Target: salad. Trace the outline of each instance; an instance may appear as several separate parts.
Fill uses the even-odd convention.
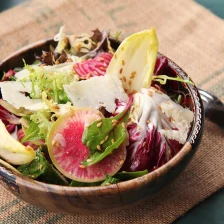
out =
[[[124,39],[117,49],[114,49],[108,30],[99,31],[97,28],[92,34],[72,35],[66,35],[62,26],[59,32],[54,38],[57,47],[50,46],[49,50],[35,55],[35,60],[33,64],[27,64],[24,59],[24,68],[15,68],[6,72],[0,83],[1,92],[0,107],[0,160],[10,164],[19,172],[26,177],[47,183],[70,186],[95,186],[112,184],[142,176],[158,168],[167,162],[178,153],[186,141],[194,115],[181,95],[173,97],[166,92],[166,82],[180,82],[194,84],[189,80],[184,80],[179,77],[163,73],[169,65],[166,58],[158,55],[158,42],[155,29],[145,30],[134,34]]]

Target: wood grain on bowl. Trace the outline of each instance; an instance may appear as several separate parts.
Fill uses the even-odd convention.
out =
[[[198,91],[196,87],[187,84],[183,85],[181,84],[180,89],[189,95],[191,102],[190,107],[194,112],[195,116],[189,136],[186,143],[177,155],[164,165],[150,173],[139,178],[107,186],[91,187],[69,187],[47,184],[29,179],[13,172],[6,168],[0,165],[0,181],[3,186],[25,201],[29,203],[48,210],[61,213],[76,214],[98,214],[119,211],[137,204],[153,195],[163,187],[167,185],[181,173],[187,165],[193,156],[200,142],[202,134],[204,118],[202,103]],[[23,65],[22,59],[24,58],[27,63],[32,63],[35,59],[34,54],[48,49],[50,44],[55,46],[55,42],[49,39],[36,43],[16,52],[5,60],[0,65],[0,71],[2,75],[4,71]],[[188,78],[187,74],[178,66],[168,58],[169,64],[169,69],[184,79]],[[118,46],[118,42],[111,40],[113,48]]]

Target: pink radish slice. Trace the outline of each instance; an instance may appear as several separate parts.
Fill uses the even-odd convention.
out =
[[[109,53],[105,52],[100,52],[94,59],[90,59],[74,65],[74,69],[79,76],[84,79],[87,79],[91,77],[98,76],[104,76],[107,68],[113,55]]]
[[[88,148],[82,143],[82,137],[85,127],[98,119],[102,118],[103,116],[99,111],[91,108],[82,108],[69,112],[62,116],[56,121],[51,130],[49,134],[48,142],[48,146],[49,154],[53,163],[58,170],[67,177],[73,180],[84,182],[96,182],[104,180],[106,178],[106,174],[113,175],[120,169],[126,157],[126,147],[122,145],[111,154],[96,164],[88,167],[84,167],[81,163],[87,158],[90,152]]]

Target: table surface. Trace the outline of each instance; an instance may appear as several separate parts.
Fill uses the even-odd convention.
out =
[[[186,214],[185,215],[174,222],[176,224],[223,224],[224,222],[224,189],[221,190],[205,200],[193,208]],[[224,19],[224,0],[196,0],[196,3],[197,2],[210,10],[219,17]],[[23,2],[28,1],[26,0],[0,0],[0,12],[1,12]]]

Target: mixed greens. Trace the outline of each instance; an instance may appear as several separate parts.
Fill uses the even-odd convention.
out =
[[[1,91],[0,108],[0,158],[14,166],[23,176],[52,184],[75,186],[95,186],[112,184],[142,176],[160,167],[176,155],[186,141],[193,119],[193,112],[187,107],[181,95],[176,97],[167,95],[164,85],[168,80],[193,84],[190,80],[186,80],[166,74],[168,63],[166,58],[158,55],[158,41],[154,28],[136,33],[128,37],[119,45],[118,49],[114,49],[110,37],[109,31],[105,30],[101,32],[97,29],[93,31],[93,35],[84,34],[80,35],[66,35],[62,26],[60,32],[53,38],[57,43],[56,47],[49,46],[49,51],[43,51],[41,55],[35,55],[35,62],[29,66],[24,60],[24,67],[11,70],[5,73],[0,84]]]

